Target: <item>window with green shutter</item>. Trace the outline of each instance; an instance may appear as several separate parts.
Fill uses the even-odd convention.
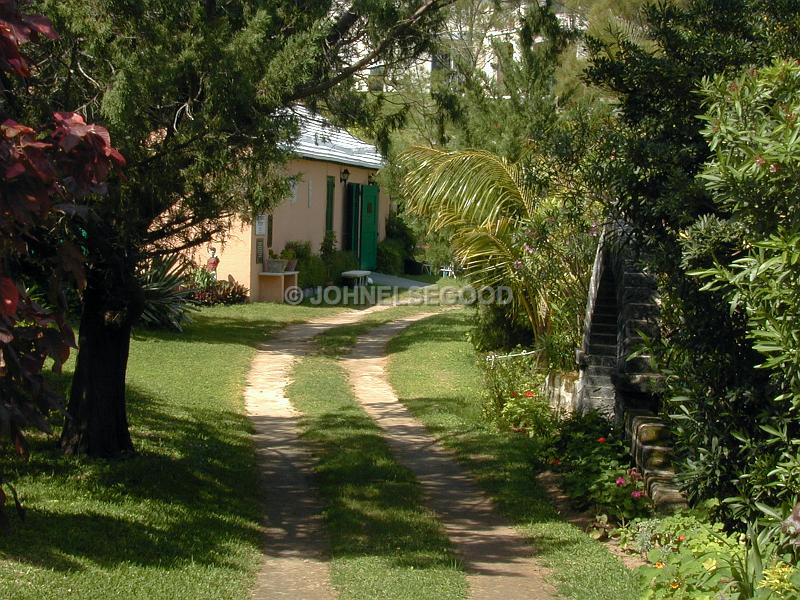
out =
[[[329,175],[327,178],[326,203],[325,230],[327,232],[333,232],[334,207],[335,181],[335,177]]]

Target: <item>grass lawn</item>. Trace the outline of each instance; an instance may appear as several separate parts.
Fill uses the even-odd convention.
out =
[[[324,355],[333,357],[343,355],[355,345],[357,337],[380,325],[421,312],[433,312],[439,310],[439,306],[405,305],[398,305],[371,314],[358,322],[334,327],[320,334],[316,339],[319,352]]]
[[[333,583],[343,599],[373,600],[420,599],[454,600],[467,598],[466,581],[437,519],[423,505],[419,486],[412,474],[394,460],[377,427],[356,403],[343,370],[333,358],[320,355],[306,358],[297,366],[286,395],[303,415],[304,438],[310,445],[316,460],[317,483],[325,506],[325,518],[331,542]]]
[[[592,540],[577,528],[560,520],[534,477],[536,473],[532,460],[538,450],[536,442],[526,437],[498,432],[487,425],[481,414],[482,381],[475,354],[465,337],[469,327],[470,311],[463,310],[447,312],[414,324],[390,342],[389,378],[399,397],[420,420],[462,459],[485,489],[494,497],[502,511],[531,539],[545,565],[552,569],[554,583],[564,596],[578,600],[632,600],[640,596],[630,572],[600,544]]]
[[[246,598],[261,560],[261,519],[255,459],[242,397],[244,378],[257,345],[269,332],[289,322],[300,321],[339,309],[255,304],[203,309],[183,334],[139,331],[132,343],[128,375],[128,398],[131,429],[138,455],[127,460],[101,461],[63,457],[55,446],[55,438],[35,437],[30,462],[22,465],[4,450],[0,454],[0,470],[15,483],[29,512],[24,524],[12,516],[13,530],[11,536],[0,536],[0,597],[8,599],[197,599]],[[61,386],[68,382],[66,377],[54,379]]]

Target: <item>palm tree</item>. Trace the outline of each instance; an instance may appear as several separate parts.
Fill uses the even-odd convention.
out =
[[[542,155],[530,152],[515,164],[489,152],[477,150],[445,151],[439,149],[416,147],[404,153],[400,159],[407,172],[401,183],[407,210],[428,220],[430,230],[450,230],[452,250],[469,281],[476,286],[508,285],[514,293],[513,312],[527,318],[539,346],[547,347],[547,338],[556,330],[573,329],[576,340],[580,330],[575,310],[581,311],[585,301],[595,244],[589,233],[593,215],[592,203],[577,210],[574,202],[590,196],[570,174]]]

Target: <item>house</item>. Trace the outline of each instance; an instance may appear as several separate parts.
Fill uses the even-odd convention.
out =
[[[362,269],[375,270],[378,242],[385,238],[385,225],[389,210],[389,197],[381,194],[373,179],[385,161],[376,148],[301,107],[294,107],[300,118],[300,134],[294,146],[295,157],[285,165],[286,176],[296,176],[290,196],[268,214],[259,215],[252,223],[234,222],[223,244],[212,244],[217,250],[219,258],[217,277],[222,280],[231,277],[249,288],[251,301],[282,300],[283,288],[296,284],[296,276],[270,274],[266,268],[270,250],[279,254],[288,241],[309,241],[313,251],[317,253],[327,232],[334,232],[339,249],[353,251]]]

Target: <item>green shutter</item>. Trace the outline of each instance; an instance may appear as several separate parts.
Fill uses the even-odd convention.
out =
[[[335,177],[329,175],[327,178],[326,203],[325,228],[325,232],[332,232],[334,227],[333,225],[334,215]]]

